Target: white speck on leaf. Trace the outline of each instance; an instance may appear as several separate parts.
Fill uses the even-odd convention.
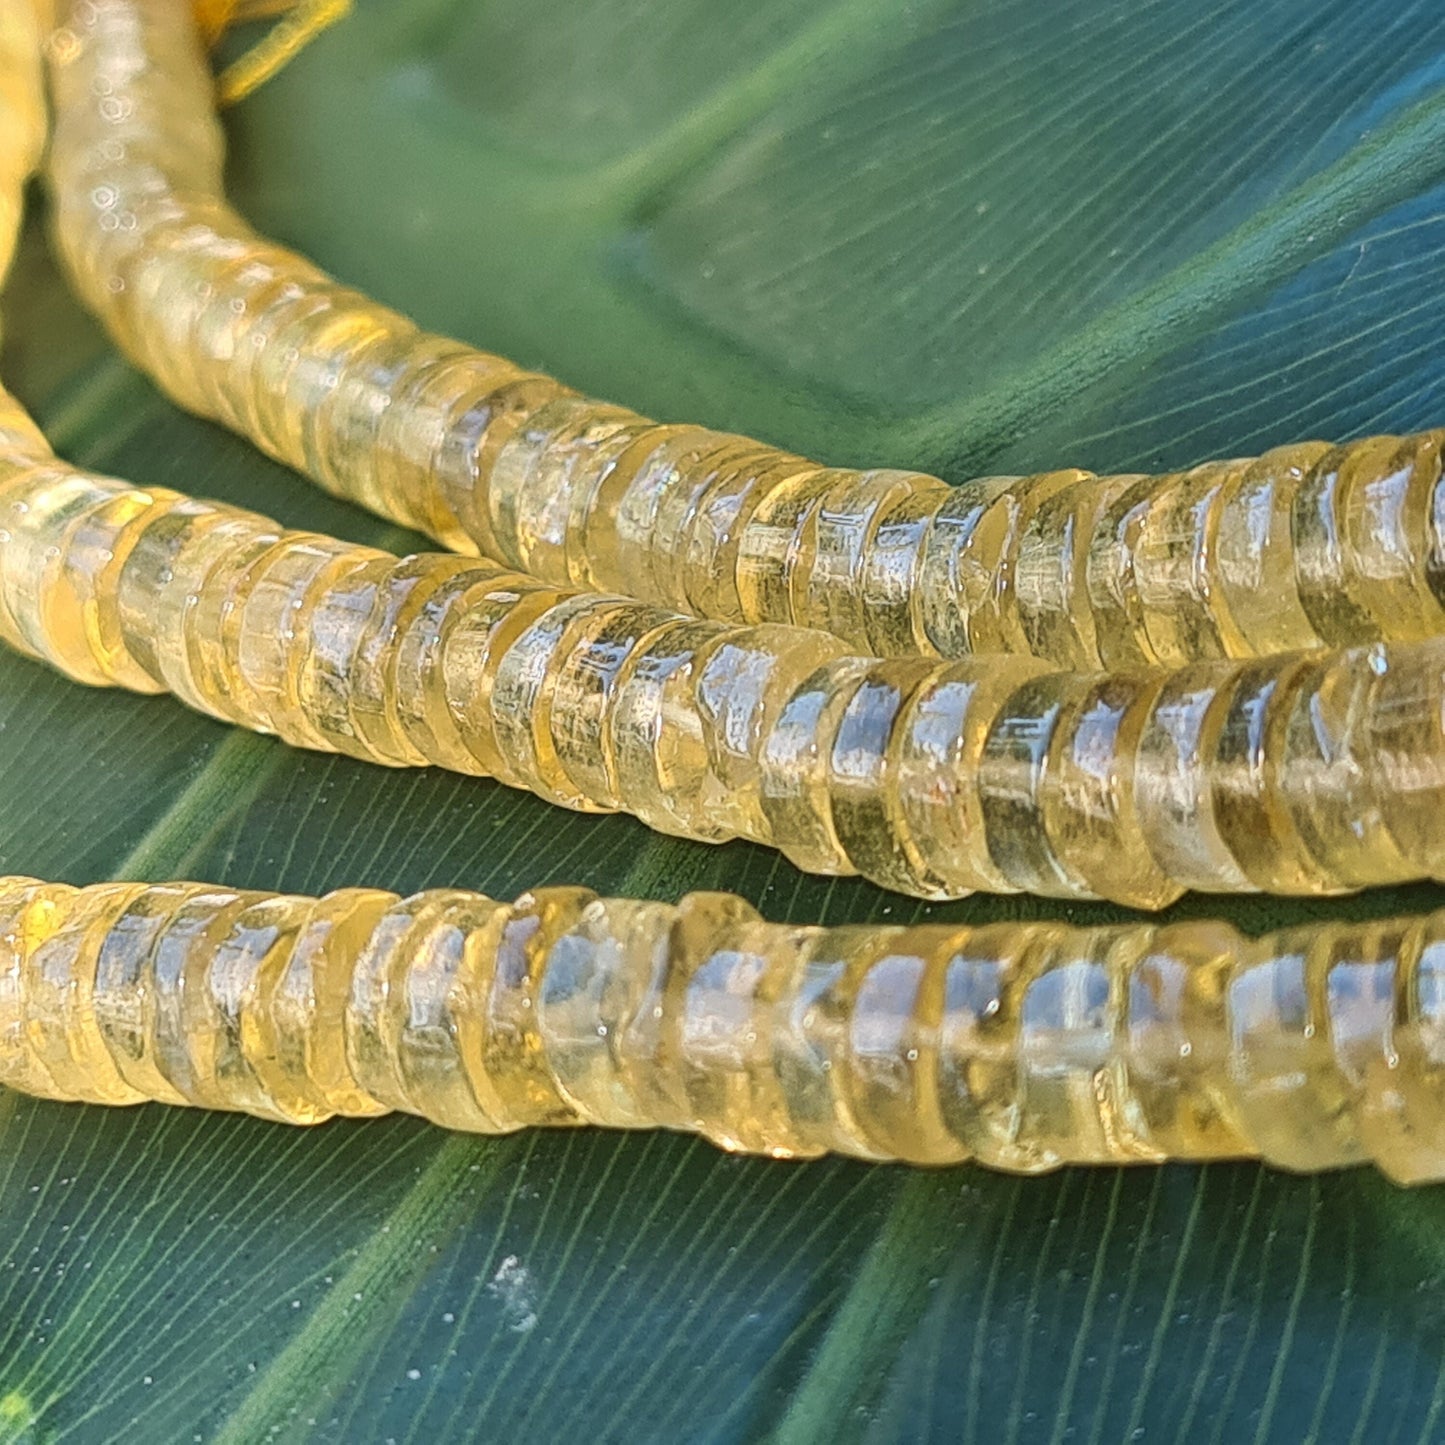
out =
[[[539,1321],[535,1309],[535,1295],[531,1273],[514,1254],[504,1258],[487,1287],[488,1292],[501,1302],[503,1319],[512,1333],[528,1334]]]

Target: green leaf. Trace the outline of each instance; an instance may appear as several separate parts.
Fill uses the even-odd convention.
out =
[[[433,0],[369,0],[232,117],[235,195],[257,223],[420,319],[662,417],[734,426],[835,460],[1010,469],[1071,463],[1130,469],[1247,452],[1293,438],[1424,426],[1445,418],[1445,333],[1437,314],[1445,241],[1445,13],[1436,0],[1127,0],[1106,6],[1052,0]],[[304,1130],[157,1107],[107,1112],[0,1096],[0,1441],[601,1439],[964,1440],[1433,1440],[1444,1430],[1445,1191],[1397,1191],[1368,1170],[1304,1180],[1250,1166],[1063,1173],[1027,1182],[981,1172],[735,1160],[687,1138],[581,1131],[478,1141],[400,1118]],[[625,820],[565,816],[508,789],[433,772],[394,773],[230,733],[169,701],[82,690],[17,657],[0,657],[0,869],[73,880],[187,875],[276,889],[463,884],[505,895],[560,880],[657,897],[725,885],[786,919],[1116,917],[1116,910],[984,898],[933,910],[860,884],[807,878],[762,849],[682,845]],[[168,405],[122,364],[65,295],[35,231],[7,297],[5,372],[74,460],[246,505],[359,540],[410,543]],[[1179,917],[1227,910],[1243,926],[1438,907],[1440,890],[1422,886],[1326,904],[1186,899]]]

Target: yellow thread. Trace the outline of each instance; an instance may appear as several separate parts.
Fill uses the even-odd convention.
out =
[[[230,25],[235,22],[238,0],[193,0],[194,17],[206,46],[212,46]]]
[[[285,17],[255,46],[223,70],[217,80],[217,99],[222,106],[236,103],[260,87],[296,56],[311,40],[349,13],[354,0],[193,0],[195,18],[207,45],[214,45],[229,28],[241,23],[281,16]]]
[[[193,12],[205,43],[210,46],[218,42],[227,30],[240,24],[278,17],[295,8],[299,0],[193,0]]]

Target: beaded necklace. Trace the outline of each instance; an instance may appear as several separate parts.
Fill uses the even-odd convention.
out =
[[[370,506],[510,563],[392,555],[281,529],[248,513],[67,468],[8,396],[0,420],[0,636],[82,681],[172,693],[229,721],[397,766],[428,762],[497,776],[572,807],[623,808],[685,837],[755,837],[819,872],[855,871],[927,897],[1009,888],[1161,906],[1185,887],[1323,892],[1443,872],[1436,829],[1445,638],[1437,624],[1439,435],[1294,450],[1163,479],[995,478],[950,492],[932,477],[828,471],[750,442],[646,422],[411,326],[252,235],[223,204],[208,74],[179,0],[82,0],[51,44],[59,113],[52,165],[63,245],[82,290],[169,391]],[[1301,1169],[1373,1158],[1400,1180],[1441,1177],[1439,919],[1306,929],[1246,942],[1222,926],[799,929],[766,924],[741,900],[706,894],[673,907],[550,889],[508,905],[450,890],[405,900],[360,889],[307,900],[181,884],[68,887],[0,880],[0,1081],[55,1097],[235,1107],[299,1122],[397,1107],[486,1132],[548,1122],[692,1128],[733,1149],[1047,1168],[1063,1162],[1259,1155]],[[6,182],[7,249],[42,131],[33,11],[0,5],[0,89],[18,119]],[[1216,604],[1248,569],[1291,584],[1251,616]],[[1394,540],[1359,521],[1360,499],[1385,496],[1404,520]],[[1245,495],[1272,525],[1231,553]],[[590,592],[615,566],[653,602]],[[1223,573],[1184,566],[1204,536]],[[656,582],[682,547],[675,594]],[[1332,542],[1289,522],[1318,514]]]

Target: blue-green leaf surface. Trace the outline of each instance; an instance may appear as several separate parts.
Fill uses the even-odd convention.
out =
[[[359,10],[232,116],[234,193],[256,222],[420,319],[656,415],[732,426],[836,460],[976,468],[1169,466],[1308,436],[1418,427],[1445,419],[1445,9],[1433,0],[571,0],[362,0]],[[1024,1182],[981,1172],[733,1160],[687,1138],[577,1132],[476,1141],[398,1119],[294,1131],[250,1120],[153,1108],[108,1113],[0,1095],[0,1441],[535,1440],[1417,1441],[1445,1436],[1445,1192],[1395,1190],[1366,1170],[1304,1180],[1250,1166],[1075,1172]],[[0,868],[72,880],[189,875],[274,889],[461,884],[505,894],[556,881],[669,898],[698,885],[739,890],[776,918],[834,922],[930,912],[862,884],[805,878],[763,850],[664,841],[629,820],[564,816],[507,789],[433,772],[398,774],[230,733],[169,701],[87,691],[12,656],[0,657]],[[8,296],[5,371],[74,460],[268,511],[290,523],[401,547],[405,539],[170,407],[121,363],[64,294],[36,231]],[[1438,906],[1439,890],[1417,887],[1321,905],[1257,900],[1226,905],[1241,926]],[[982,899],[931,911],[953,917],[1117,917],[1113,910]]]

